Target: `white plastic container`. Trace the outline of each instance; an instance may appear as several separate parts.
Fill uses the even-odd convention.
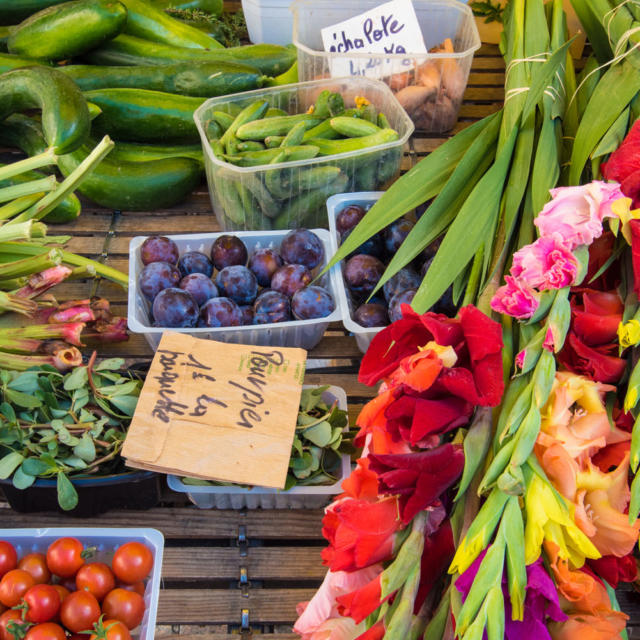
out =
[[[298,50],[298,71],[300,81],[331,77],[332,62],[341,60],[351,62],[355,76],[364,73],[365,65],[379,69],[375,74],[393,89],[402,104],[406,106],[417,130],[434,133],[446,132],[454,126],[467,82],[474,52],[482,45],[472,11],[466,4],[457,0],[412,0],[427,50],[440,46],[448,38],[453,46],[453,53],[402,54],[336,53],[324,52],[320,30],[344,21],[376,7],[381,4],[382,0],[359,0],[339,3],[334,0],[297,0],[291,5],[294,16],[293,41]],[[399,75],[396,71],[395,62],[409,59],[408,71]],[[429,88],[420,92],[411,89],[402,93],[410,85]]]
[[[336,305],[335,310],[327,317],[309,320],[295,320],[273,324],[212,328],[165,328],[152,326],[150,318],[151,304],[139,291],[138,276],[143,267],[140,255],[140,248],[146,236],[133,237],[130,243],[129,253],[128,325],[131,332],[143,334],[152,348],[156,349],[164,331],[168,330],[181,333],[185,333],[194,337],[211,339],[231,343],[271,346],[298,347],[310,350],[320,341],[329,323],[341,320],[343,312],[338,305],[338,268],[334,267],[317,282],[330,292]],[[201,251],[209,255],[212,244],[221,233],[191,234],[167,236],[177,244],[180,254],[189,251]],[[281,240],[289,231],[262,231],[260,232],[233,232],[244,242],[250,254],[257,247],[279,247]],[[323,243],[325,257],[324,266],[335,252],[337,248],[326,229],[312,229]]]
[[[141,625],[132,632],[132,637],[138,640],[154,640],[159,595],[164,543],[164,535],[154,528],[99,528],[65,527],[64,528],[0,529],[0,539],[10,542],[16,549],[19,558],[28,553],[34,552],[45,553],[49,545],[57,539],[63,537],[76,537],[87,547],[96,547],[97,551],[92,560],[105,562],[110,565],[114,551],[123,544],[130,541],[141,542],[150,549],[153,555],[153,566],[151,574],[147,580],[144,593],[145,611]]]
[[[177,492],[186,493],[191,501],[200,509],[240,509],[245,508],[254,509],[258,508],[269,509],[312,509],[324,507],[332,496],[342,493],[341,484],[351,473],[351,464],[349,455],[342,455],[341,476],[334,484],[321,486],[297,486],[287,491],[257,486],[250,489],[239,486],[205,486],[185,485],[178,476],[168,475],[168,487]],[[331,403],[337,400],[339,409],[347,411],[347,399],[345,391],[341,387],[330,386],[323,395],[324,402]],[[304,385],[303,388],[309,388],[316,385]]]
[[[365,78],[343,78],[329,81],[324,80],[280,86],[212,98],[203,103],[193,114],[202,142],[208,186],[214,212],[222,230],[288,229],[302,226],[308,228],[326,225],[325,201],[333,193],[384,188],[399,175],[404,145],[414,130],[413,124],[386,84]],[[360,150],[296,161],[279,163],[276,170],[271,164],[248,167],[240,167],[221,160],[214,154],[207,136],[207,130],[214,111],[231,112],[233,106],[243,108],[258,100],[266,100],[271,107],[280,108],[290,114],[305,113],[315,102],[319,93],[325,89],[340,92],[347,108],[354,107],[356,97],[365,97],[381,112],[385,114],[391,127],[398,132],[398,140]],[[304,181],[305,171],[322,167],[339,167],[339,177],[319,187],[312,188]],[[288,173],[288,192],[286,198],[272,201],[267,183],[274,170]],[[241,191],[245,201],[239,200]]]
[[[289,9],[290,0],[242,0],[242,6],[250,40],[254,43],[266,43],[284,45],[290,44],[292,40],[293,16]]]

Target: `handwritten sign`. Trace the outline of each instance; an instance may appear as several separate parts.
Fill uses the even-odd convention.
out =
[[[298,411],[306,354],[302,349],[238,345],[198,339],[182,334],[168,332],[163,335],[144,384],[122,452],[129,466],[208,479],[279,488],[284,487]]]
[[[359,75],[376,78],[410,69],[414,63],[410,57],[400,59],[379,57],[369,58],[356,56],[349,59],[348,54],[362,54],[366,53],[385,54],[423,54],[427,52],[423,36],[411,0],[393,0],[343,22],[321,29],[321,35],[325,51],[346,55],[330,61],[332,77]]]

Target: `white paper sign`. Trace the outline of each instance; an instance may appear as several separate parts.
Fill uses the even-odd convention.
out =
[[[411,0],[393,0],[343,22],[322,29],[321,34],[325,51],[343,54],[361,54],[366,53],[385,54],[426,54],[427,50],[413,5]],[[333,77],[360,75],[377,78],[411,69],[413,63],[411,59],[398,59],[382,58],[366,59],[357,57],[349,58],[344,58],[331,60],[331,73]]]

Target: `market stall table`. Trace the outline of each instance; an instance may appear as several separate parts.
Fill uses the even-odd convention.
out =
[[[166,538],[162,589],[158,613],[157,637],[202,640],[229,640],[239,635],[264,640],[283,640],[297,637],[290,631],[296,616],[296,603],[310,599],[326,571],[320,562],[322,510],[266,510],[232,511],[200,510],[188,503],[185,497],[164,489],[161,506],[148,511],[115,511],[88,519],[73,519],[57,514],[17,514],[0,501],[0,521],[3,527],[96,526],[156,527]],[[147,212],[113,212],[86,204],[80,218],[73,223],[56,227],[56,233],[74,235],[67,248],[127,272],[129,240],[137,235],[214,232],[219,230],[204,183],[185,203],[167,210]],[[341,324],[333,324],[309,357],[305,383],[341,385],[348,394],[350,419],[352,424],[363,404],[374,395],[374,390],[356,382],[360,355],[355,340],[348,336]],[[484,45],[475,55],[464,102],[454,132],[499,109],[503,95],[504,65],[496,46]],[[116,314],[126,315],[126,292],[107,281],[77,281],[55,287],[58,299],[81,298],[96,294],[108,297]],[[129,364],[149,361],[153,353],[143,336],[133,334],[128,342],[102,347],[100,356],[124,356]],[[415,135],[410,141],[402,163],[405,171],[444,141],[442,137]],[[630,615],[629,638],[640,638],[640,596],[629,589],[618,594],[622,609]]]

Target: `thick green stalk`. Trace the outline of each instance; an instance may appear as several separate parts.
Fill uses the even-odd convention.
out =
[[[30,207],[37,202],[44,196],[44,192],[38,193],[18,198],[0,207],[0,220],[4,220],[12,218]]]
[[[47,249],[45,248],[43,252],[36,256],[2,264],[0,264],[0,278],[4,279],[17,277],[37,273],[54,266],[60,265],[63,260],[62,250],[56,249]]]
[[[33,356],[14,354],[0,351],[0,368],[23,371],[35,366],[50,365],[61,371],[65,371],[82,364],[82,355],[74,346],[51,355]]]
[[[33,156],[5,166],[0,168],[0,181],[3,181],[26,172],[46,166],[52,165],[57,162],[57,156],[52,147],[43,152]]]
[[[6,340],[23,339],[29,338],[42,340],[55,339],[64,340],[73,344],[80,346],[80,335],[86,323],[74,322],[69,323],[34,325],[8,329],[0,329],[0,349]]]
[[[27,221],[16,225],[6,225],[0,227],[0,242],[23,240],[31,240],[34,229],[33,228],[34,223],[31,221]],[[39,233],[43,232],[40,228]]]
[[[39,193],[53,191],[56,187],[57,181],[54,175],[40,179],[8,186],[0,188],[0,202],[9,202],[21,197],[28,196]]]
[[[37,309],[38,304],[30,300],[21,298],[4,291],[0,291],[0,312],[11,311],[30,316],[34,314]]]

